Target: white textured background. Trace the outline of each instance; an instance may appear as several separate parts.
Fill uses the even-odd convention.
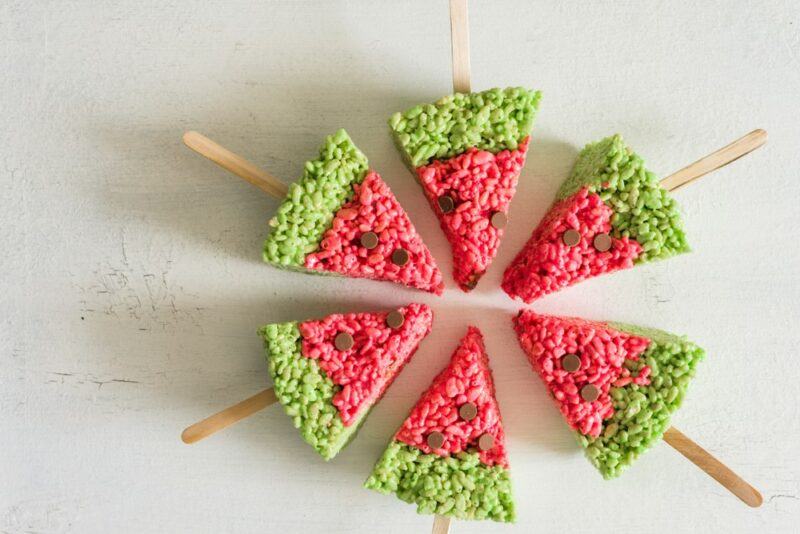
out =
[[[328,533],[426,532],[432,522],[402,502],[359,487],[392,433],[435,372],[442,367],[469,322],[484,329],[506,425],[519,514],[518,526],[456,522],[452,532],[795,532],[800,518],[799,384],[800,220],[800,8],[795,0],[751,1],[471,2],[473,88],[524,84],[544,91],[530,156],[511,210],[512,223],[496,263],[473,294],[463,295],[452,284],[448,245],[391,143],[385,121],[391,112],[441,96],[451,89],[447,2],[44,1],[1,0],[0,16],[0,532],[76,533],[279,532]],[[620,479],[605,483],[585,460],[513,338],[509,320],[516,307],[497,287],[502,270],[544,212],[582,144],[618,131],[663,176],[758,126],[770,131],[768,146],[679,192],[694,254],[581,284],[535,304],[538,311],[635,322],[687,334],[709,352],[674,423],[764,491],[764,507],[750,510],[664,444],[657,446]],[[260,246],[274,201],[183,147],[179,138],[185,129],[199,130],[290,181],[326,134],[345,126],[406,207],[446,274],[448,288],[443,299],[385,284],[311,277],[273,270],[260,262]],[[275,406],[191,448],[178,440],[183,427],[268,385],[257,327],[268,322],[397,305],[415,299],[431,304],[436,312],[434,332],[373,413],[355,443],[326,465],[300,439],[280,409]]]

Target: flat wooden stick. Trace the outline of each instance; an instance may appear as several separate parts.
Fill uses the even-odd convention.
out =
[[[467,93],[471,92],[470,73],[469,34],[467,0],[450,0],[450,12],[452,59],[453,85],[454,92],[461,93]]]
[[[761,493],[704,449],[674,427],[669,427],[663,437],[666,442],[750,507],[760,507],[764,499]]]
[[[191,444],[207,437],[269,406],[277,401],[273,388],[269,388],[255,395],[221,411],[201,421],[190,426],[183,431],[181,438],[184,443]]]
[[[467,0],[450,0],[450,13],[452,60],[453,90],[458,93],[467,93],[471,92],[470,71],[469,38],[469,30]],[[432,534],[449,534],[451,521],[450,517],[439,515],[435,515],[432,528]]]
[[[286,184],[240,156],[230,151],[199,133],[194,131],[188,131],[183,136],[183,141],[185,145],[225,169],[254,185],[275,198],[281,200],[286,196],[288,189]]]
[[[435,515],[432,530],[432,534],[449,534],[450,524],[451,520],[450,517],[439,515]]]
[[[665,178],[661,182],[661,186],[669,191],[673,191],[699,178],[736,160],[763,145],[767,140],[767,132],[762,129],[757,129],[724,147],[712,153]]]

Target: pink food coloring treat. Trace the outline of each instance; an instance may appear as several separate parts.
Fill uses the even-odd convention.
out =
[[[477,328],[470,326],[467,333],[452,356],[449,364],[434,380],[430,387],[421,397],[406,420],[396,434],[394,439],[421,450],[427,454],[432,453],[446,457],[477,446],[481,436],[488,434],[494,439],[491,449],[479,451],[480,460],[486,465],[508,467],[503,427],[490,368],[481,333]],[[432,450],[426,439],[433,432],[441,433],[444,439],[441,447]],[[466,403],[471,403],[476,408],[475,417],[467,421],[460,415],[460,408]]]
[[[515,150],[503,150],[497,153],[471,148],[464,153],[446,160],[435,160],[431,164],[416,168],[417,175],[432,208],[439,218],[440,225],[452,247],[454,271],[454,278],[462,290],[467,291],[473,289],[497,253],[504,231],[508,209],[515,192],[521,170],[524,165],[530,137],[528,135]]]
[[[634,377],[624,364],[626,360],[637,361],[651,343],[649,339],[611,328],[602,323],[573,318],[563,318],[540,315],[524,310],[516,317],[514,324],[520,343],[534,369],[540,376],[555,400],[569,425],[583,435],[597,437],[602,431],[604,421],[612,417],[614,410],[610,391],[612,387],[623,387],[631,383],[642,386],[649,385],[650,368],[645,365]],[[600,390],[597,399],[590,402],[582,398],[581,391],[588,384]],[[571,371],[564,368],[564,358],[568,355],[576,355],[580,360],[580,365]]]
[[[387,185],[376,172],[370,171],[361,183],[352,185],[355,191],[354,197],[337,212],[329,229],[324,233],[318,250],[305,256],[305,268],[331,272],[354,277],[394,281],[440,295],[444,287],[441,274],[435,261],[403,209]],[[378,239],[367,247],[361,237],[368,233],[374,234]],[[394,253],[399,250],[405,250],[408,261],[398,262]]]
[[[388,313],[363,313],[333,314],[322,319],[302,322],[298,325],[302,340],[302,355],[316,360],[320,367],[339,389],[334,395],[332,402],[337,409],[345,426],[353,424],[380,398],[396,376],[414,354],[420,342],[430,331],[433,317],[430,308],[423,304],[413,303],[397,310],[403,317],[403,323],[394,329],[387,324]],[[346,350],[337,349],[335,339],[341,333],[349,334],[352,339],[352,347]]]
[[[529,302],[591,277],[631,267],[642,251],[642,245],[627,237],[618,238],[610,237],[613,210],[605,204],[599,195],[592,193],[585,187],[575,194],[555,204],[536,229],[531,238],[504,273],[502,287],[508,293]],[[607,251],[600,251],[595,246],[594,239],[601,234],[609,235],[611,246]],[[569,230],[578,231],[580,241],[572,246],[565,241],[565,233]]]

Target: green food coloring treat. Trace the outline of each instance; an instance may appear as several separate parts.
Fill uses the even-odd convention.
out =
[[[509,471],[500,465],[488,466],[482,463],[477,452],[461,452],[448,457],[442,457],[435,454],[426,454],[419,449],[396,440],[387,447],[364,486],[385,494],[395,493],[402,501],[417,505],[417,513],[443,515],[462,520],[476,520],[489,519],[502,522],[512,522],[515,516]]]
[[[513,87],[466,94],[458,93],[446,96],[432,104],[421,104],[392,115],[389,122],[396,143],[408,164],[414,169],[436,159],[450,158],[473,147],[495,153],[507,149],[514,150],[531,131],[541,96],[540,92],[519,87]]]
[[[330,226],[337,211],[354,196],[353,185],[361,183],[368,172],[368,160],[352,141],[345,130],[341,129],[334,134],[327,137],[318,158],[305,163],[303,175],[298,181],[290,185],[288,193],[269,223],[271,230],[264,244],[263,256],[264,261],[278,267],[304,270],[304,262],[306,255],[317,250],[324,233]]]

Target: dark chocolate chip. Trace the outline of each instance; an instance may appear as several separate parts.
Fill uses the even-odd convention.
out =
[[[361,235],[360,241],[362,246],[367,249],[373,249],[377,247],[379,240],[377,234],[373,232],[367,232]]]
[[[488,451],[494,447],[494,438],[491,434],[485,433],[480,436],[478,443],[478,448],[482,451]]]
[[[404,266],[409,260],[409,255],[408,251],[402,248],[398,248],[393,251],[391,258],[392,263],[398,266]]]
[[[579,244],[581,239],[581,235],[578,231],[573,229],[569,229],[562,234],[562,239],[565,245],[570,246],[568,247],[573,247]]]
[[[426,441],[428,445],[431,449],[439,449],[443,446],[444,442],[444,435],[440,432],[435,431],[428,434]]]
[[[449,213],[454,210],[455,204],[453,198],[447,195],[443,195],[438,197],[437,201],[440,209],[443,213]]]
[[[403,313],[398,310],[394,310],[389,312],[386,318],[386,323],[390,328],[395,329],[400,328],[404,323],[404,317]]]
[[[611,249],[612,243],[611,237],[605,233],[600,233],[595,236],[593,241],[593,245],[596,250],[600,252],[605,252]]]
[[[581,388],[580,393],[582,399],[588,402],[592,402],[596,400],[599,396],[600,392],[596,386],[592,384],[587,384]]]
[[[561,359],[561,368],[570,373],[575,372],[579,370],[581,366],[581,362],[580,357],[575,354],[565,354]]]
[[[459,407],[459,415],[462,419],[466,421],[470,421],[477,416],[477,408],[474,404],[470,402],[466,402]]]
[[[354,344],[354,340],[352,336],[348,333],[344,332],[340,332],[334,339],[334,344],[337,350],[344,351],[348,350],[352,348]]]
[[[491,218],[491,223],[494,228],[499,229],[505,228],[507,224],[508,220],[506,214],[498,211],[493,214]]]

